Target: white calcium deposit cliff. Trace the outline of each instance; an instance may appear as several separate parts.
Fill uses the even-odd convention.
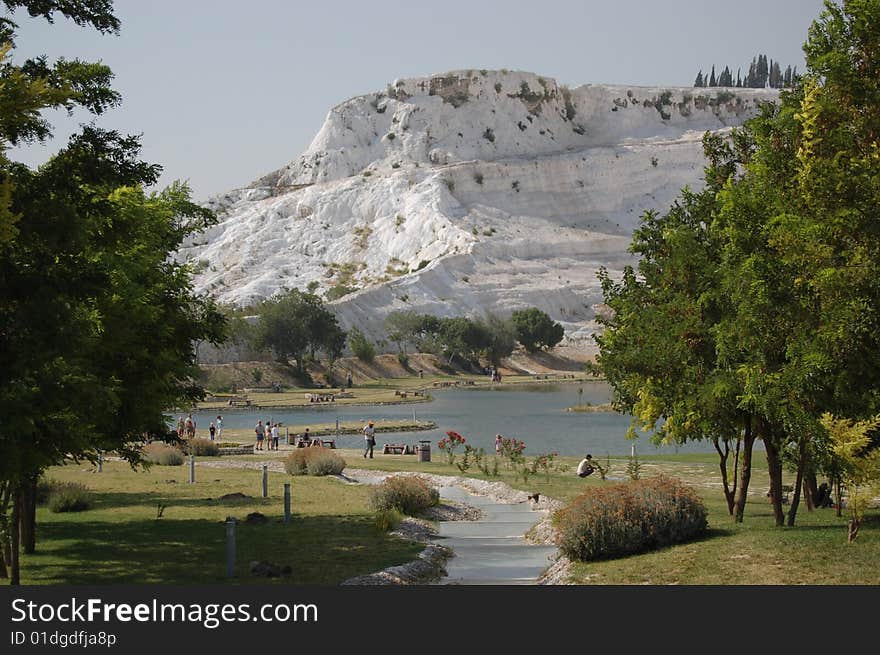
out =
[[[193,262],[198,290],[210,292],[221,301],[244,306],[289,287],[334,295],[353,290],[331,304],[344,326],[357,325],[374,339],[384,338],[383,317],[392,311],[409,309],[443,315],[507,314],[534,305],[564,324],[568,340],[587,339],[595,329],[595,307],[602,299],[596,275],[602,265],[617,274],[632,259],[627,253],[628,239],[644,210],[666,210],[684,186],[701,187],[704,163],[701,140],[704,131],[724,131],[755,114],[759,102],[776,100],[775,90],[586,85],[570,89],[551,79],[524,72],[470,70],[392,82],[384,91],[354,98],[331,109],[320,131],[302,156],[248,186],[211,199],[207,204],[219,214],[219,223],[187,244],[179,256]]]

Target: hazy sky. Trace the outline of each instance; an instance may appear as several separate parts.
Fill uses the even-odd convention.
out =
[[[247,183],[297,157],[307,147],[332,106],[351,97],[385,88],[394,78],[428,75],[461,68],[526,70],[572,86],[588,83],[691,86],[699,68],[743,67],[744,74],[752,57],[761,52],[774,60],[804,68],[802,46],[810,23],[821,11],[822,0],[542,0],[482,2],[478,0],[396,1],[387,0],[302,2],[275,0],[117,0],[113,5],[123,27],[119,36],[104,36],[58,17],[53,26],[18,11],[13,18],[20,24],[16,58],[39,55],[104,61],[115,73],[114,87],[123,95],[122,105],[97,120],[100,126],[142,136],[144,159],[164,166],[162,185],[176,179],[189,180],[197,200]],[[45,146],[13,150],[12,157],[33,164],[45,161],[89,115],[77,113],[71,120],[64,112],[50,115],[57,137]]]

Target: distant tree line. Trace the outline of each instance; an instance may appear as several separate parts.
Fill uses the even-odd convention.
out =
[[[397,345],[402,361],[406,361],[407,346],[444,357],[448,364],[478,364],[482,359],[495,366],[513,352],[518,343],[531,353],[556,346],[564,336],[564,328],[536,307],[517,311],[505,319],[490,314],[482,318],[442,317],[410,311],[394,312],[388,315],[384,324],[389,342]],[[344,332],[333,314],[318,296],[297,290],[291,290],[246,309],[225,308],[228,326],[233,342],[246,343],[257,350],[271,352],[280,362],[293,362],[298,375],[305,378],[307,365],[321,353],[332,363],[341,356],[346,344],[355,356],[367,362],[373,361],[377,349],[356,326]],[[250,323],[244,319],[245,315],[257,316],[257,321]]]
[[[717,87],[756,88],[787,88],[793,86],[798,76],[797,67],[788,66],[782,71],[779,62],[768,58],[766,54],[760,54],[753,58],[745,77],[742,76],[740,67],[737,69],[735,81],[731,70],[727,65],[716,77],[715,66],[713,65],[709,74],[704,76],[702,69],[698,72],[693,87]]]

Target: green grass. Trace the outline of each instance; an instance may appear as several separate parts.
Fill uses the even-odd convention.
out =
[[[606,561],[574,564],[572,581],[577,584],[625,585],[643,584],[732,585],[786,584],[842,585],[880,585],[880,509],[871,509],[855,543],[846,543],[848,518],[845,509],[841,518],[833,508],[808,512],[802,498],[794,527],[775,528],[771,505],[765,495],[768,486],[766,461],[762,452],[754,455],[749,497],[743,524],[735,524],[728,513],[721,489],[716,455],[710,453],[638,456],[642,463],[641,478],[662,472],[679,477],[696,488],[708,509],[709,531],[705,539],[648,553]],[[486,477],[473,467],[465,475],[479,479],[500,480],[515,488],[564,501],[571,500],[589,487],[620,483],[614,480],[603,481],[597,474],[583,480],[572,474],[579,458],[562,457],[556,463],[568,466],[572,472],[552,472],[548,482],[542,473],[532,476],[527,483],[501,465],[498,478]],[[364,460],[358,452],[347,458],[350,467],[395,471],[412,470],[443,475],[462,475],[457,468],[446,464],[444,456],[434,449],[432,462],[418,462],[415,457],[379,455],[373,460]],[[611,457],[610,477],[628,478],[626,471],[627,457]],[[784,483],[793,483],[793,474],[785,472]],[[605,456],[597,460],[604,466]]]
[[[105,461],[102,474],[79,465],[52,468],[48,478],[85,483],[94,493],[93,509],[73,514],[53,514],[43,507],[38,510],[38,553],[22,557],[24,584],[181,583],[225,583],[224,520],[230,514],[240,519],[257,510],[271,519],[266,525],[238,525],[238,582],[267,582],[249,575],[248,565],[251,560],[265,560],[294,568],[292,577],[267,581],[279,584],[339,584],[343,579],[413,560],[422,547],[384,534],[376,529],[366,487],[340,484],[337,480],[270,473],[270,498],[260,499],[260,470],[196,468],[197,484],[187,485],[188,467],[154,467],[147,471],[133,471],[121,462]],[[720,488],[715,454],[640,455],[642,478],[661,472],[676,476],[697,489],[709,511],[709,532],[704,539],[643,554],[606,561],[574,564],[572,581],[578,584],[628,585],[643,584],[732,585],[779,584],[880,585],[880,509],[871,509],[855,543],[846,543],[847,516],[837,517],[834,508],[808,512],[802,502],[794,528],[776,528],[767,497],[766,461],[762,453],[756,453],[744,523],[736,525],[728,514]],[[502,481],[518,489],[567,502],[589,487],[619,483],[596,475],[580,480],[573,472],[579,458],[564,457],[557,460],[567,471],[533,475],[527,483],[502,464],[497,477],[485,477],[474,466],[464,474],[470,477]],[[433,447],[431,462],[419,462],[416,455],[382,455],[381,438],[374,459],[363,459],[360,449],[338,449],[350,468],[457,475],[463,474]],[[291,481],[293,520],[284,526],[282,497],[284,481]],[[626,479],[627,457],[611,457],[609,477]],[[268,453],[234,458],[248,462],[264,461],[287,453]],[[223,503],[218,496],[239,491],[252,498]],[[162,518],[157,518],[157,505],[166,505]],[[607,458],[599,454],[598,460],[604,467]]]
[[[374,525],[374,514],[368,505],[367,489],[324,478],[292,477],[279,473],[269,473],[269,498],[261,498],[261,472],[257,470],[196,468],[197,484],[188,484],[188,467],[153,467],[147,471],[133,471],[127,464],[106,461],[100,475],[77,465],[51,468],[47,476],[59,480],[84,482],[94,493],[93,509],[73,514],[53,514],[41,506],[37,516],[37,554],[22,556],[22,583],[27,584],[189,583],[225,583],[225,520],[228,515],[237,517],[237,581],[251,583],[268,582],[250,575],[249,562],[259,559],[293,567],[291,577],[267,580],[279,584],[337,584],[345,579],[411,561],[423,548],[381,532]],[[291,481],[292,517],[290,524],[283,524],[283,484]],[[271,520],[259,526],[242,523],[250,512],[261,512]],[[251,498],[222,502],[217,497],[234,492],[246,493]],[[157,518],[158,505],[166,505],[161,518]]]

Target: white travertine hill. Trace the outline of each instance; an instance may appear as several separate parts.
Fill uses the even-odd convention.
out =
[[[384,338],[383,318],[391,311],[409,309],[441,315],[507,314],[519,308],[537,306],[565,325],[568,340],[584,340],[595,331],[594,308],[602,299],[595,273],[602,265],[614,274],[633,261],[626,251],[631,233],[644,209],[666,210],[684,186],[701,187],[704,163],[701,140],[705,130],[724,131],[754,115],[760,102],[776,100],[777,90],[586,85],[570,89],[547,78],[524,72],[470,70],[392,82],[386,90],[349,100],[333,108],[310,146],[298,159],[243,188],[212,198],[207,204],[219,214],[219,223],[184,246],[178,256],[195,264],[197,289],[214,295],[221,301],[245,306],[287,288],[314,288],[318,294],[351,292],[331,304],[344,326],[357,325],[374,339]]]

